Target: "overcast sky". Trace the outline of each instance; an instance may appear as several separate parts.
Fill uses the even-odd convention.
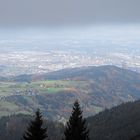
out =
[[[67,25],[80,25],[98,23],[104,24],[105,23],[139,23],[140,21],[140,0],[0,0],[0,25],[3,26],[36,26],[40,25],[41,26],[56,25],[54,26]]]

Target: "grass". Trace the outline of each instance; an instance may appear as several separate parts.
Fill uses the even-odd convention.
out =
[[[8,116],[12,114],[11,113],[7,111],[1,111],[0,114],[0,118],[4,116]]]
[[[98,113],[102,111],[104,109],[102,107],[94,106],[95,112]]]
[[[0,101],[0,108],[3,109],[1,108],[6,109],[8,109],[10,111],[17,110],[18,108],[18,106],[14,103],[6,101]]]
[[[10,116],[12,114],[18,114],[31,115],[31,112],[25,111],[20,111],[14,112],[4,111],[0,111],[0,118],[4,116]]]
[[[42,101],[40,99],[44,98],[48,100],[52,97],[50,96],[45,96],[48,94],[56,94],[62,92],[66,93],[70,93],[72,92],[77,94],[82,92],[81,97],[82,98],[87,95],[83,95],[85,94],[91,90],[90,86],[90,82],[86,81],[66,80],[44,80],[42,81],[35,81],[30,83],[24,82],[0,82],[0,112],[0,117],[3,116],[7,116],[14,113],[15,114],[30,114],[30,111],[34,108],[42,107],[43,109],[47,108],[47,107],[51,109],[54,107],[52,106],[50,106],[50,102],[48,107],[43,101],[43,103],[39,103]],[[100,112],[102,109],[99,107],[94,107],[95,112]],[[27,94],[31,92],[30,91],[33,93],[35,93],[39,94],[41,98],[35,98],[38,96],[33,96],[36,94]],[[12,95],[17,95],[13,99]],[[57,101],[58,96],[57,98],[55,100]],[[68,104],[64,102],[66,101],[63,102],[66,104]],[[1,97],[5,97],[3,98],[1,98]],[[21,95],[23,96],[18,96]],[[10,96],[12,97],[7,97]]]
[[[27,90],[36,90],[40,93],[56,93],[62,91],[66,89],[74,88],[75,89],[85,89],[87,84],[85,81],[75,81],[53,80],[47,80],[45,81],[40,81],[28,83],[24,82],[22,83],[6,82],[1,82],[0,85],[0,96],[8,96],[12,94],[15,94],[17,92],[25,92]]]
[[[7,100],[7,98],[6,97],[14,95],[22,95],[32,109],[32,106],[38,107],[38,104],[36,104],[31,94],[29,97],[28,92],[30,91],[34,92],[35,91],[39,94],[56,94],[62,91],[68,91],[72,90],[72,89],[81,91],[87,89],[87,85],[88,85],[86,81],[79,81],[57,80],[46,80],[44,81],[38,81],[29,83],[25,82],[17,83],[19,82],[0,82],[0,117],[10,115],[14,113],[15,114],[29,114],[29,112],[23,109],[23,106],[20,106],[20,104],[16,105],[16,101],[18,102],[15,97],[15,102],[10,101],[12,100]]]
[[[64,90],[64,88],[48,88],[44,91],[46,91],[46,93],[52,94],[50,93],[54,94],[52,93],[57,93]]]

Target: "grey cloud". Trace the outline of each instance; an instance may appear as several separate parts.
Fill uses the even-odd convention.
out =
[[[0,25],[51,25],[80,24],[90,24],[98,22],[102,23],[107,22],[140,22],[140,0],[0,0]]]

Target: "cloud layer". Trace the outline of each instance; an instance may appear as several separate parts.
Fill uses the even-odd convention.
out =
[[[111,23],[113,22],[118,23],[129,22],[127,23],[136,22],[140,22],[140,0],[0,0],[0,25],[16,25],[14,26],[21,25],[66,25],[71,24],[69,25],[82,24],[104,23],[108,22]]]

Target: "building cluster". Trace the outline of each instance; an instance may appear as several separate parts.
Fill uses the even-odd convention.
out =
[[[120,53],[106,53],[102,55],[99,55],[95,53],[89,53],[91,54],[85,53],[58,51],[50,51],[48,52],[23,52],[5,53],[1,53],[0,66],[1,75],[0,76],[7,75],[7,76],[12,75],[32,74],[45,73],[54,71],[67,68],[81,67],[84,66],[91,66],[110,65],[114,65],[119,66],[125,68],[129,68],[133,70],[138,71],[140,70],[140,56],[133,56],[128,54]]]

